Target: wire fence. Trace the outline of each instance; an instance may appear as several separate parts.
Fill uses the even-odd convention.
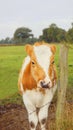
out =
[[[11,87],[11,85],[13,84],[12,80],[11,80],[11,77],[13,77],[16,76],[16,73],[14,74],[14,73],[9,74],[7,78],[6,77],[2,80],[2,82],[5,82],[6,84],[5,85],[8,86],[10,84],[10,87]],[[17,122],[16,121],[14,121],[13,122],[11,121],[5,126],[3,128],[5,129],[2,129],[0,128],[0,130],[11,130],[11,127],[13,127],[13,126],[17,126]],[[51,102],[48,102],[42,106],[39,109],[41,109],[51,103]],[[71,99],[67,100],[68,103],[73,104],[73,100],[70,100]],[[9,116],[9,114],[11,114],[11,111],[10,112],[8,111],[8,113],[5,113],[5,116],[8,118],[7,115]],[[23,113],[22,115],[26,114],[23,111],[17,110],[18,111],[18,113]],[[26,122],[28,120],[28,116],[24,118],[24,122]],[[34,112],[36,112],[36,109],[30,113],[29,113],[29,115],[33,114]],[[13,128],[14,130],[20,130],[17,128],[16,129]],[[40,128],[40,130],[42,130],[43,128]],[[58,83],[58,86],[59,86],[59,83]],[[21,127],[18,125],[18,127]],[[10,84],[10,82],[12,83]],[[27,128],[26,130],[28,130]],[[23,129],[24,130],[25,128]],[[10,113],[8,114],[8,113]],[[16,82],[16,81],[15,81]],[[17,84],[17,83],[16,83]],[[2,86],[1,87],[2,87]],[[72,90],[73,90],[73,89]],[[15,115],[16,116],[16,115]],[[1,125],[1,124],[0,124]],[[5,125],[5,124],[4,124]],[[23,125],[23,124],[22,125]],[[20,129],[21,130],[21,129]],[[39,129],[38,130],[39,130]]]
[[[7,128],[9,129],[13,126],[11,125],[16,125],[18,123],[16,122],[11,123],[13,122],[10,123],[6,126],[4,128],[8,129]],[[19,114],[21,112],[23,116],[25,114],[24,111],[17,110]],[[48,103],[47,103],[39,108],[40,109],[44,107],[50,103],[49,101]],[[35,109],[33,112],[29,113],[30,116],[32,114],[37,111]],[[11,115],[11,111],[10,111],[4,115],[7,116],[8,114]],[[28,115],[25,119],[24,117],[24,122],[28,120]],[[44,127],[41,128],[41,129],[42,130]]]
[[[12,120],[11,119],[9,123],[5,122],[8,124],[3,127],[5,129],[0,129],[1,130],[13,130],[11,129],[14,125],[15,127],[15,129],[13,128],[15,130],[18,130],[16,129],[20,130],[18,128],[16,128],[18,124],[16,121]],[[52,104],[51,102],[47,102],[47,103],[43,105],[38,109],[42,109],[42,108],[51,103],[51,107],[52,106],[53,106],[54,103],[52,101]],[[24,116],[26,112],[26,110],[24,113],[24,109],[22,112],[20,109],[15,110],[19,113],[22,113],[21,117],[23,115]],[[11,115],[11,111],[8,111],[5,115],[8,119],[8,115],[12,116]],[[26,122],[28,121],[28,116],[26,114],[26,118],[25,116],[23,121]],[[37,111],[35,110],[30,113],[28,114],[30,115],[34,113],[35,112]],[[45,127],[40,128],[40,126],[38,130],[40,129],[41,130]],[[16,116],[15,112],[13,110],[14,115]],[[23,130],[25,130],[25,125],[24,128]],[[18,114],[17,117],[18,119]],[[26,129],[27,130],[30,128]],[[71,103],[73,103],[72,101]],[[22,123],[22,125],[23,125],[23,124]],[[19,127],[19,126],[18,125],[18,127]],[[21,130],[21,127],[20,129]]]
[[[14,87],[13,86],[16,86],[17,89],[19,89],[17,88],[17,80],[16,80],[16,77],[18,77],[18,74],[19,72],[13,70],[13,71],[11,70],[8,74],[7,76],[5,75],[5,77],[2,77],[2,75],[1,74],[0,81],[2,81],[2,84],[0,84],[0,90],[3,89],[3,86],[4,86],[4,91],[3,91],[3,94],[4,94],[4,91],[6,91],[8,95],[9,94],[9,90],[11,91],[13,91],[13,89]],[[1,124],[0,124],[0,130],[11,130],[11,127],[13,127],[13,126],[17,126],[17,122],[16,121],[9,121],[9,123],[5,127],[3,127],[3,129],[1,129]],[[8,113],[5,113],[6,118],[8,118],[9,115],[11,115],[11,111],[8,111]],[[39,109],[41,109],[52,102],[48,102],[39,108]],[[71,100],[69,99],[69,100],[67,100],[68,103],[73,104],[73,100]],[[23,116],[25,113],[22,111],[21,110],[17,110],[18,111],[18,113],[22,113]],[[26,122],[28,120],[28,116],[24,118],[24,122]],[[37,111],[35,110],[30,113],[29,113],[30,116],[32,114]],[[15,129],[13,128],[14,130],[19,130],[18,128]],[[13,78],[15,78],[15,80],[12,80]],[[59,86],[59,82],[58,82],[58,86]],[[73,88],[71,92],[72,94]],[[18,127],[21,127],[18,125]],[[43,128],[40,129],[42,130]],[[1,80],[1,78],[3,79]],[[8,113],[10,114],[8,115]],[[28,130],[27,128],[26,130]],[[7,89],[7,88],[9,88]],[[10,89],[8,90],[8,89]],[[20,129],[21,130],[21,128]],[[25,128],[23,130],[25,129]],[[7,91],[8,91],[8,92]],[[16,115],[15,115],[16,116]],[[3,120],[4,121],[4,120]],[[4,124],[5,125],[5,124]],[[23,125],[23,124],[22,124]]]

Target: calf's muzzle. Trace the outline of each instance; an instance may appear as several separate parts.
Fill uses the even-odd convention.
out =
[[[47,84],[43,79],[40,83],[41,87],[44,88],[50,88],[50,80]]]

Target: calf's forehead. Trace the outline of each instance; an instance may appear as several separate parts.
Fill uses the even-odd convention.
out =
[[[43,45],[36,47],[35,45],[34,47],[34,51],[36,58],[37,61],[40,65],[42,67],[45,69],[48,69],[50,62],[50,58],[52,54],[50,47],[49,47],[45,45]]]

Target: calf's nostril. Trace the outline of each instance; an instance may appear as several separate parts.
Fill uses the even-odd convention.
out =
[[[43,81],[40,82],[41,86],[42,86],[46,83]]]
[[[40,84],[42,88],[48,88],[48,82],[46,85],[45,81],[41,81]]]
[[[44,84],[43,88],[48,88],[48,83],[46,84]]]

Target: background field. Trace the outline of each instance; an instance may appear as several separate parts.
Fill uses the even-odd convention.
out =
[[[26,55],[25,51],[25,47],[23,46],[7,46],[5,47],[0,47],[0,99],[4,99],[12,97],[12,96],[17,94],[18,92],[17,81],[18,83],[18,76],[23,60],[24,59]],[[69,51],[68,61],[69,73],[69,77],[68,90],[67,92],[69,96],[69,97],[67,98],[72,99],[72,93],[71,95],[73,88],[73,51],[71,48]],[[58,44],[57,46],[57,52],[55,57],[55,61],[57,65],[57,69],[59,70],[59,50],[60,46]]]

